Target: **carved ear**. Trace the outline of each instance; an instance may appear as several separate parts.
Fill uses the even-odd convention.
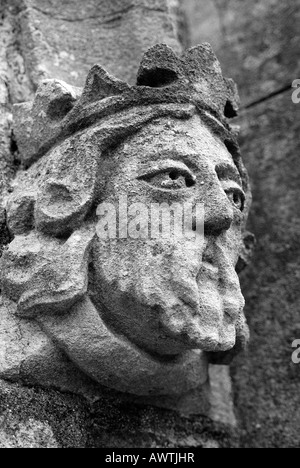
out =
[[[100,157],[98,145],[94,142],[88,131],[80,138],[76,137],[76,143],[72,139],[68,140],[53,150],[48,159],[44,177],[41,183],[35,208],[35,224],[37,229],[49,235],[59,236],[67,236],[81,225],[93,203],[97,177],[98,163]]]
[[[17,315],[22,317],[33,318],[40,314],[51,313],[65,313],[79,300],[83,297],[87,290],[89,250],[94,236],[94,229],[88,226],[76,232],[65,242],[55,239],[38,235],[34,232],[24,236],[17,236],[11,243],[1,259],[1,287],[6,297],[17,303]]]

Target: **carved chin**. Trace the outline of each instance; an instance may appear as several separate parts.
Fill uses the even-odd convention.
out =
[[[195,256],[186,258],[178,255],[157,257],[140,252],[128,255],[125,248],[126,261],[120,262],[121,252],[110,252],[108,256],[98,243],[93,253],[94,265],[90,284],[92,291],[91,298],[106,323],[141,348],[151,353],[162,355],[175,355],[191,349],[206,351],[227,351],[234,347],[236,340],[236,325],[243,311],[244,300],[241,294],[238,278],[232,266],[226,269],[226,275],[219,266],[217,273],[208,271],[208,267],[201,269],[201,264]]]

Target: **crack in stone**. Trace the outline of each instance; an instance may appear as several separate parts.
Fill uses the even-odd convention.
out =
[[[165,9],[161,8],[153,8],[145,6],[132,5],[126,8],[115,12],[109,17],[98,24],[105,24],[113,22],[118,20],[125,14],[134,9],[140,9],[149,11],[153,11],[165,13]],[[40,13],[50,17],[55,20],[70,22],[81,22],[93,19],[102,19],[104,15],[96,15],[88,16],[81,18],[70,18],[59,16],[54,15],[49,12],[45,11],[40,8],[36,6],[31,6],[32,9]]]
[[[241,106],[241,110],[246,110],[250,109],[279,95],[292,89],[292,84],[291,86],[292,80],[291,83],[284,86],[279,89],[272,92],[267,95],[260,98],[242,107]]]

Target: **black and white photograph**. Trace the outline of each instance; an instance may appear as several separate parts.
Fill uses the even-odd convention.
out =
[[[265,448],[300,448],[300,0],[0,0],[0,448],[100,448],[100,464],[136,466],[163,464],[201,466],[200,449]]]

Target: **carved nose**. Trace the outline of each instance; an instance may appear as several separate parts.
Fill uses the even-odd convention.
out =
[[[233,220],[233,208],[230,203],[226,195],[224,192],[219,194],[212,197],[205,207],[204,230],[206,235],[212,235],[217,236],[231,227]]]

